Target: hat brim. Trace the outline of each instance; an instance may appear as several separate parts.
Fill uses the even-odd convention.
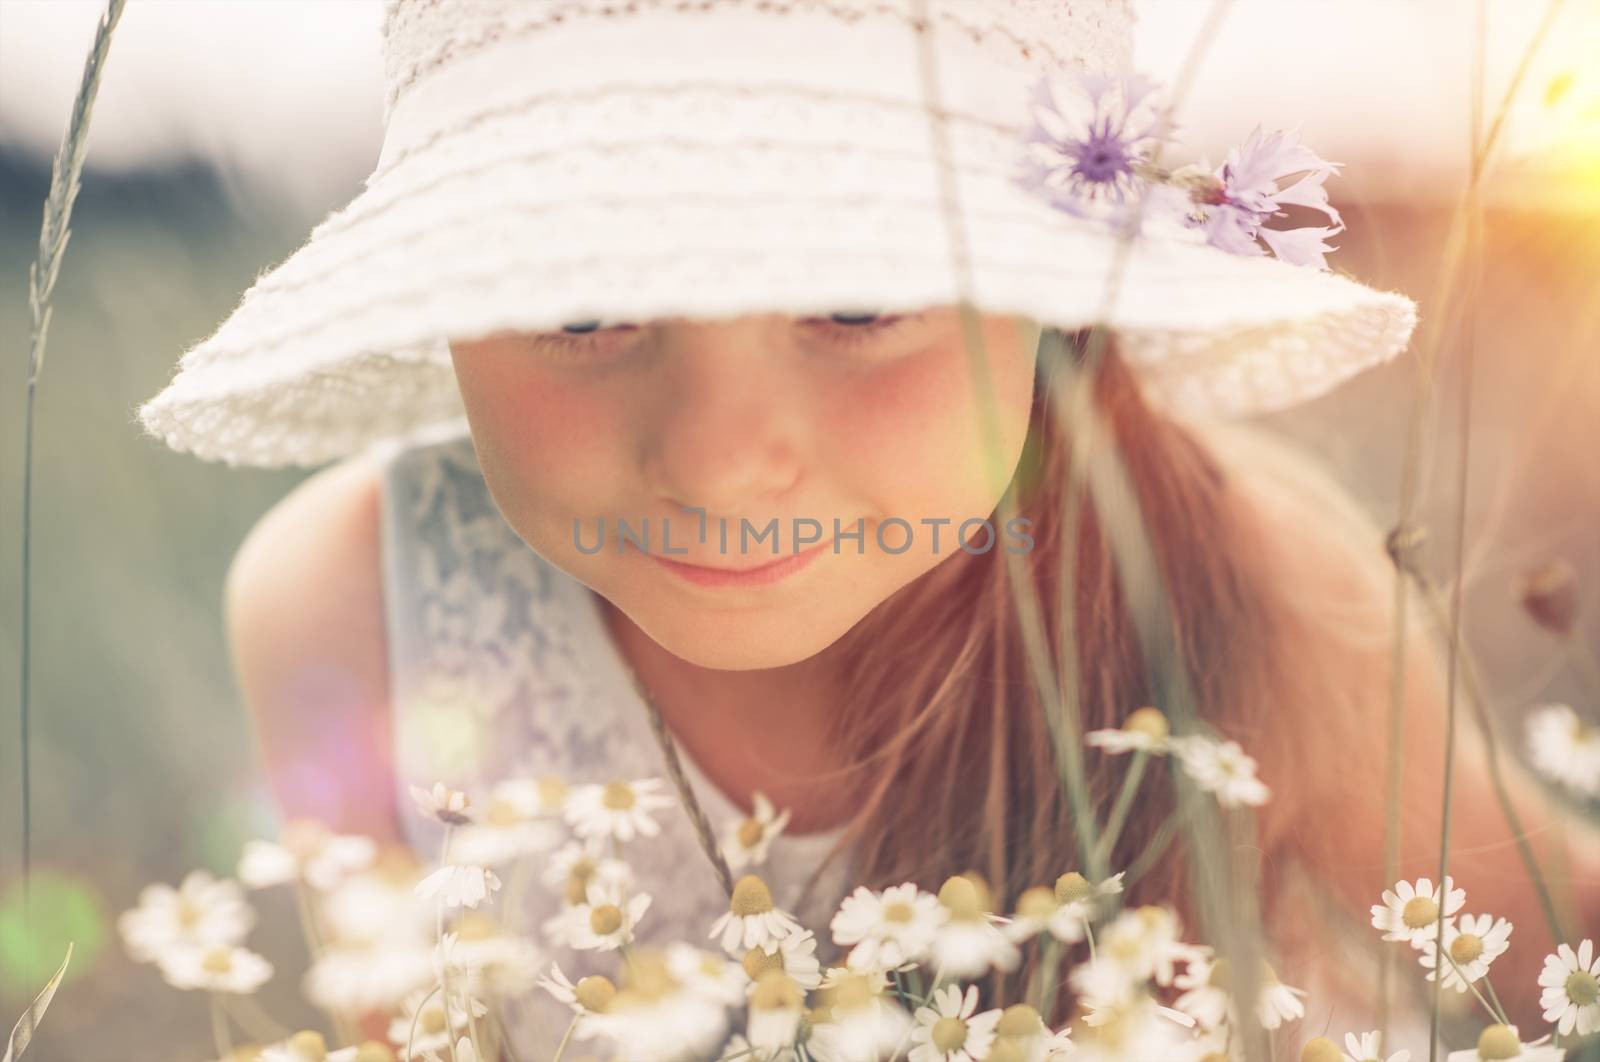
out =
[[[1124,249],[1107,226],[1054,209],[1016,184],[1015,129],[951,117],[942,165],[925,116],[890,102],[808,99],[803,123],[784,119],[795,101],[777,91],[740,97],[741,114],[695,138],[661,136],[660,129],[693,127],[681,114],[663,121],[662,106],[694,107],[693,98],[620,100],[602,134],[584,136],[579,122],[567,142],[550,142],[549,115],[511,108],[387,158],[362,193],[315,228],[304,246],[259,278],[216,332],[185,354],[171,383],[137,410],[143,429],[178,450],[240,466],[316,465],[417,427],[464,414],[445,340],[508,330],[548,330],[579,320],[638,321],[659,317],[724,318],[750,313],[914,310],[968,298],[985,312],[1019,314],[1060,329],[1110,326],[1153,399],[1183,413],[1232,416],[1274,410],[1310,398],[1403,350],[1417,320],[1413,301],[1334,273],[1208,247],[1199,233],[1168,226],[1149,228]],[[783,130],[784,136],[739,135],[749,129]]]

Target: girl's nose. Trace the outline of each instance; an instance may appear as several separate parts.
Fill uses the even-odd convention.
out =
[[[784,361],[765,345],[777,341],[765,317],[726,323],[664,324],[659,337],[664,370],[651,409],[645,444],[649,477],[659,496],[680,506],[705,508],[710,514],[728,514],[766,520],[800,474],[803,427],[799,390],[782,374]]]

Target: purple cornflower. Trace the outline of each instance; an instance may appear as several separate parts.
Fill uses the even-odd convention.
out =
[[[1325,253],[1335,249],[1324,241],[1345,229],[1339,212],[1330,204],[1324,182],[1343,164],[1327,162],[1284,130],[1263,136],[1259,125],[1241,146],[1231,149],[1223,165],[1208,177],[1201,167],[1173,174],[1175,184],[1189,188],[1188,202],[1183,206],[1185,223],[1205,230],[1208,243],[1233,253],[1259,255],[1267,251],[1290,264],[1326,267]],[[1307,207],[1326,215],[1331,224],[1284,229],[1265,228],[1267,219],[1282,215],[1285,204]],[[1281,180],[1303,173],[1299,179],[1280,189]]]
[[[1076,73],[1054,76],[1047,73],[1038,80],[1029,98],[1033,124],[1023,139],[1024,155],[1016,180],[1029,192],[1043,196],[1052,206],[1083,217],[1116,215],[1145,176],[1140,171],[1158,142],[1166,138],[1160,127],[1164,114],[1156,83],[1138,74],[1124,77]]]

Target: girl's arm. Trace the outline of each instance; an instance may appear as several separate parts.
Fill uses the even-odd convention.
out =
[[[284,819],[308,815],[339,832],[366,834],[381,843],[401,841],[391,750],[380,546],[381,474],[370,461],[354,457],[313,474],[277,503],[253,528],[234,557],[226,582],[224,609],[234,670],[258,737],[265,774]]]

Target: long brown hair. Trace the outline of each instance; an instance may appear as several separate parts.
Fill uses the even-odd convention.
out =
[[[879,606],[848,633],[848,712],[841,713],[834,738],[852,764],[847,778],[859,807],[829,861],[851,852],[851,884],[879,888],[909,881],[935,892],[949,875],[975,870],[989,883],[997,910],[1009,911],[1022,891],[1078,868],[1074,831],[1043,705],[1026,665],[1019,618],[1004,556],[996,549],[953,556]],[[1274,651],[1295,624],[1259,525],[1239,504],[1226,469],[1194,431],[1150,406],[1112,338],[1092,382],[1094,399],[1131,480],[1165,588],[1179,661],[1187,669],[1198,711],[1267,764],[1286,750],[1265,748],[1264,713],[1300,687],[1284,654]],[[1042,357],[1029,436],[1010,488],[1036,542],[1022,558],[1038,593],[1049,646],[1060,644],[1060,594],[1072,593],[1081,730],[1120,726],[1130,712],[1153,701],[1149,681],[1103,523],[1087,496],[1080,503],[1074,578],[1063,580],[1063,513],[1071,455],[1067,432],[1049,395],[1057,379]],[[1127,868],[1173,809],[1170,776],[1151,769],[1109,862],[1113,868]],[[1184,881],[1181,837],[1125,897],[1128,902],[1171,902],[1192,928],[1191,897]],[[1085,762],[1089,794],[1103,817],[1128,761],[1089,752]],[[982,986],[989,1005],[1005,1001],[994,975]],[[1069,1001],[1061,999],[1046,1021],[1063,1021]],[[1015,974],[1026,985],[1033,960]]]

